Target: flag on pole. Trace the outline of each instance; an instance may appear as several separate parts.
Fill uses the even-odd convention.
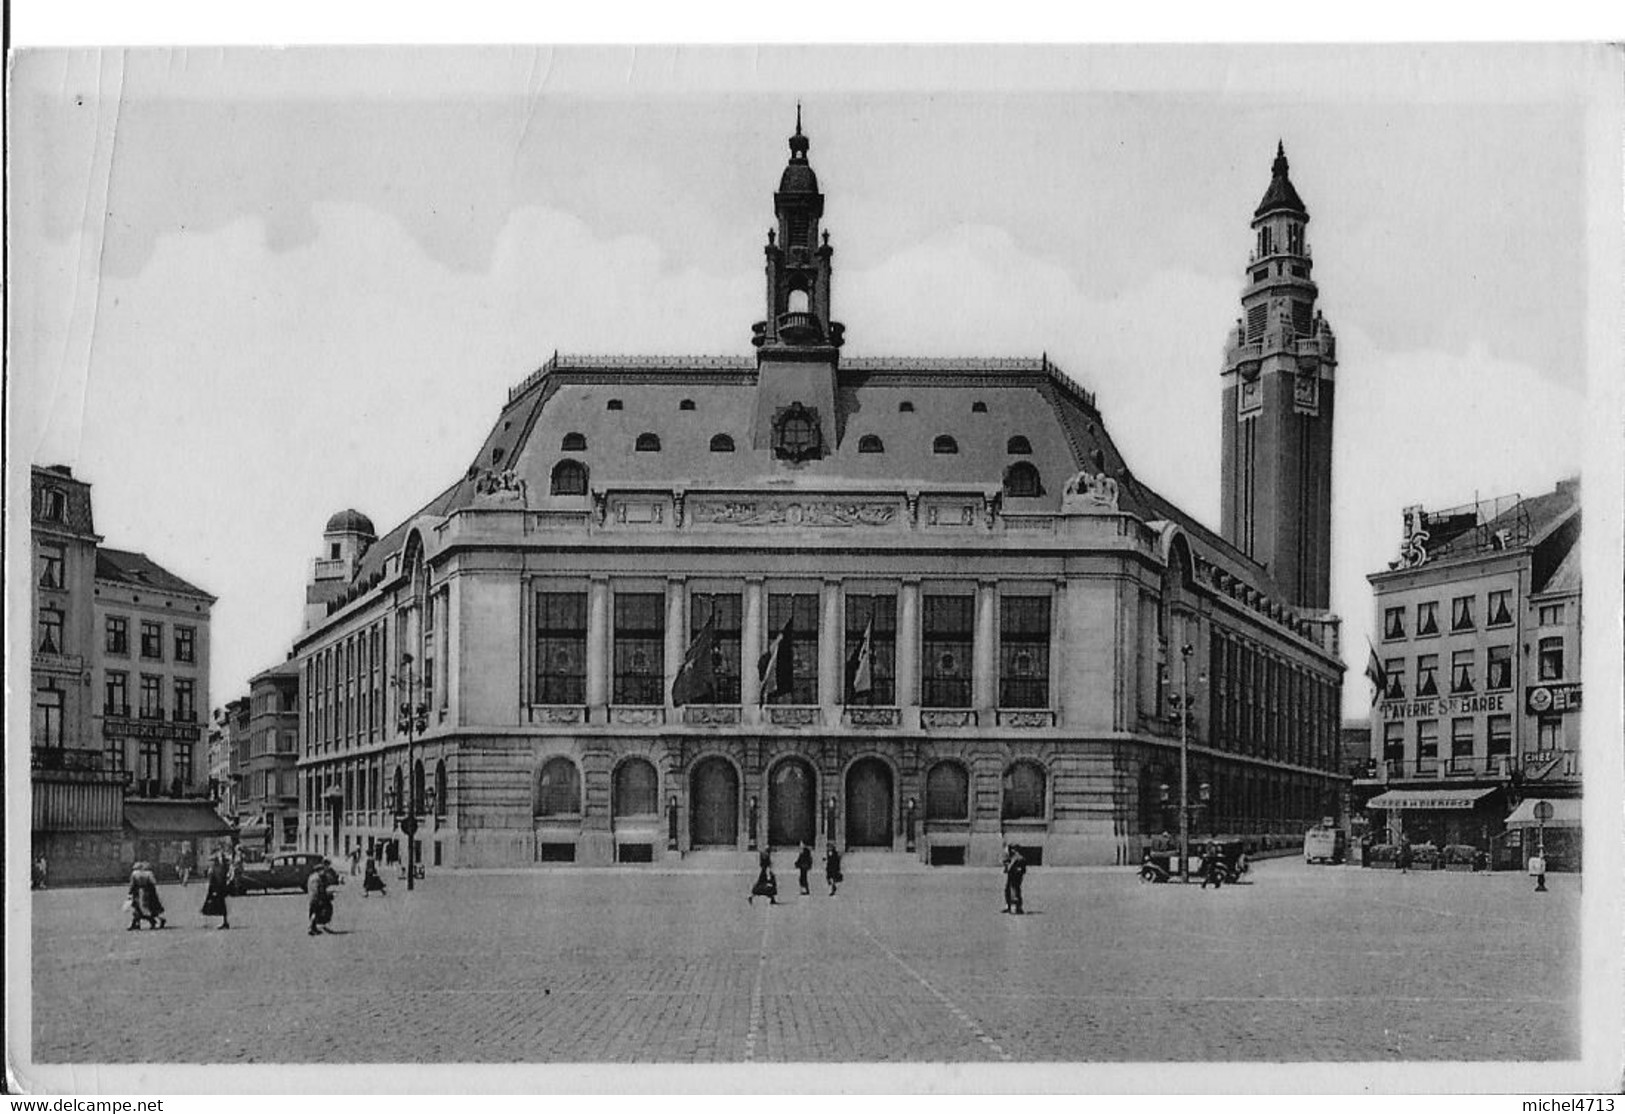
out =
[[[848,660],[846,674],[849,691],[855,696],[867,694],[873,691],[872,638],[873,630],[873,619],[871,615],[866,625],[862,638]]]
[[[672,698],[674,706],[714,700],[716,691],[715,653],[716,645],[715,611],[713,610],[689,647],[682,665],[673,683]]]
[[[1371,702],[1374,706],[1387,690],[1389,685],[1389,680],[1382,663],[1368,639],[1369,659],[1365,674],[1374,686]]]
[[[759,703],[765,703],[772,697],[792,693],[794,685],[794,668],[792,638],[793,632],[793,614],[778,634],[774,636],[767,653],[762,655],[758,664],[760,688]]]

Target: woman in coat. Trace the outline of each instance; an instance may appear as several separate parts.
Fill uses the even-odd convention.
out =
[[[153,929],[166,927],[165,910],[158,893],[156,876],[147,862],[139,861],[134,864],[129,889],[132,917],[128,930],[138,929],[142,920],[146,920]]]
[[[806,843],[802,843],[797,857],[794,864],[798,872],[800,894],[809,895],[809,873],[813,866],[813,855]]]
[[[326,859],[311,876],[311,895],[309,905],[310,920],[309,935],[317,935],[322,931],[333,932],[329,927],[334,911],[334,901],[331,888],[337,881],[337,874]]]
[[[763,851],[760,856],[760,868],[758,877],[752,888],[748,901],[752,904],[755,896],[766,896],[771,904],[776,904],[776,894],[777,890],[776,877],[772,869],[770,853]]]
[[[227,904],[228,886],[230,870],[225,854],[217,852],[211,861],[207,876],[207,893],[200,913],[207,917],[221,916],[221,923],[218,928],[224,930],[230,928]]]
[[[375,892],[387,895],[386,888],[377,868],[376,859],[370,856],[365,861],[363,885],[363,894],[364,898]]]
[[[841,856],[834,843],[830,843],[827,849],[824,867],[830,895],[835,896],[838,885],[843,879],[841,867]]]

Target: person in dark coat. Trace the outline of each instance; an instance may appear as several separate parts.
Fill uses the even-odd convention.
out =
[[[1210,842],[1204,849],[1201,864],[1199,869],[1202,877],[1201,888],[1206,889],[1210,882],[1216,890],[1223,887],[1224,871],[1221,853],[1217,843]]]
[[[771,904],[776,904],[776,894],[777,890],[776,877],[772,869],[770,853],[765,851],[760,854],[760,868],[758,877],[752,888],[748,902],[752,904],[755,896],[766,896]]]
[[[180,882],[183,887],[189,884],[190,878],[196,873],[197,867],[196,849],[191,841],[183,841],[177,866]]]
[[[329,861],[324,859],[321,865],[311,876],[311,895],[309,905],[310,922],[309,934],[314,936],[323,931],[331,933],[330,923],[334,912],[334,899],[330,888],[338,882],[337,873],[332,867]]]
[[[805,895],[810,894],[809,883],[809,873],[813,866],[813,856],[807,844],[803,842],[794,864],[798,872],[800,894]]]
[[[221,924],[217,927],[222,930],[230,929],[227,902],[229,879],[229,864],[224,854],[217,853],[212,860],[207,875],[207,893],[200,913],[206,917],[221,916]]]
[[[1020,915],[1024,913],[1022,889],[1026,868],[1024,859],[1016,848],[1012,846],[1007,849],[1003,865],[1005,880],[1004,896],[1005,900],[1005,912]]]
[[[376,860],[369,856],[365,861],[363,884],[363,894],[364,898],[368,896],[373,892],[378,892],[387,896],[385,884],[377,868]]]
[[[166,927],[165,910],[159,895],[157,879],[149,864],[143,860],[134,864],[130,881],[129,894],[132,910],[132,918],[128,930],[138,929],[142,920],[146,920],[153,929]]]
[[[825,858],[824,869],[829,887],[830,897],[835,895],[839,884],[843,879],[841,863],[841,855],[833,842],[828,845]]]

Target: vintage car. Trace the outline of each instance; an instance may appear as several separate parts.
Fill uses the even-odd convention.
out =
[[[233,874],[230,890],[234,895],[277,890],[310,890],[311,877],[325,862],[321,855],[310,853],[287,853],[270,856],[262,861],[244,863],[241,871]]]

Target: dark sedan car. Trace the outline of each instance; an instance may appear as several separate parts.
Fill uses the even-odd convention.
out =
[[[276,890],[310,890],[311,877],[322,865],[324,857],[311,853],[289,853],[270,856],[265,861],[245,863],[239,876],[235,878],[230,891],[237,895],[258,891],[265,892]]]

